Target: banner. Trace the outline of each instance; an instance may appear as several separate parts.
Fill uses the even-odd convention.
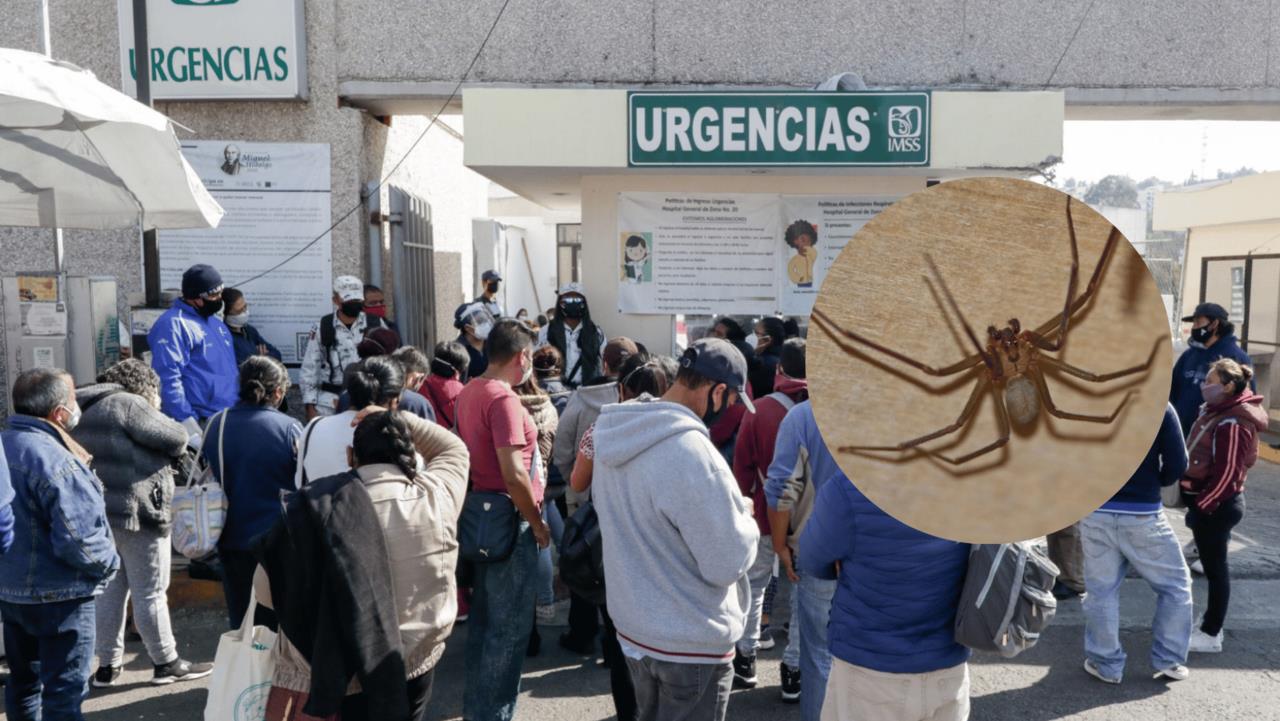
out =
[[[763,194],[619,193],[618,202],[619,311],[623,313],[666,314],[761,314],[808,315],[829,267],[854,234],[871,218],[897,200],[897,196],[798,196]]]
[[[702,195],[651,193],[620,193],[618,205],[619,311],[626,313],[681,314],[704,314],[730,307],[741,313],[768,313],[776,309],[777,285],[774,271],[780,214],[780,196],[760,194]]]
[[[180,288],[182,273],[193,264],[206,263],[217,268],[229,288],[277,265],[323,234],[320,240],[271,274],[242,287],[250,308],[250,323],[281,351],[285,363],[300,363],[311,324],[333,309],[331,236],[325,232],[331,223],[330,148],[328,144],[285,144],[217,141],[183,141],[182,153],[226,213],[218,229],[158,230],[162,287]]]

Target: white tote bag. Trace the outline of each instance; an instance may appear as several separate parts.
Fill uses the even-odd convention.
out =
[[[272,652],[276,641],[276,634],[264,626],[254,626],[253,621],[257,605],[255,596],[251,594],[249,606],[240,628],[223,633],[219,640],[209,687],[209,692],[204,714],[204,721],[262,721],[265,716],[268,697],[271,690],[274,664]]]

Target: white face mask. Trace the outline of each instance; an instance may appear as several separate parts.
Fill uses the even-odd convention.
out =
[[[70,432],[74,430],[79,424],[81,417],[81,410],[77,403],[76,405],[69,407],[65,405],[59,406],[68,411],[70,415],[63,423],[63,427],[65,431]]]
[[[245,309],[242,313],[234,315],[228,315],[224,317],[224,320],[227,325],[234,328],[242,328],[248,324],[249,315],[249,311]]]
[[[486,340],[493,326],[492,322],[485,321],[473,326],[473,334],[480,340]]]
[[[533,367],[531,361],[527,365],[517,386],[524,386],[531,378],[533,374]]]

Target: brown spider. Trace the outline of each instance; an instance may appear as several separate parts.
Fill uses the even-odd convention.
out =
[[[1084,293],[1076,297],[1079,258],[1077,242],[1068,197],[1066,215],[1072,253],[1071,273],[1063,312],[1034,330],[1023,329],[1018,319],[1011,319],[1004,329],[988,326],[985,348],[964,317],[931,257],[926,254],[925,259],[952,312],[958,317],[977,352],[958,362],[942,368],[935,368],[874,341],[858,333],[840,328],[821,310],[813,308],[812,319],[846,354],[855,355],[860,351],[848,341],[859,343],[933,376],[949,376],[982,367],[980,377],[956,422],[925,435],[890,446],[850,446],[838,448],[841,452],[892,451],[916,450],[958,466],[1004,446],[1010,438],[1010,418],[1020,427],[1031,423],[1040,412],[1041,404],[1053,416],[1064,419],[1107,424],[1112,423],[1136,391],[1129,391],[1113,412],[1104,416],[1080,414],[1061,410],[1055,405],[1043,376],[1042,366],[1047,366],[1090,382],[1100,383],[1144,371],[1153,363],[1162,338],[1158,336],[1146,363],[1113,372],[1097,374],[1044,354],[1065,348],[1070,321],[1092,298],[1107,262],[1121,236],[1117,229],[1113,227]],[[972,419],[985,392],[992,392],[1001,436],[995,441],[956,459],[935,450],[916,448],[922,444],[957,431]]]

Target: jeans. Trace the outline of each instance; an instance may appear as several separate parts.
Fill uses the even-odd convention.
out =
[[[425,721],[433,684],[435,668],[418,678],[407,680],[407,692],[410,711],[407,721]],[[346,696],[342,702],[339,718],[343,721],[369,721],[367,702],[363,693]]]
[[[755,560],[746,572],[750,584],[751,594],[742,638],[736,643],[738,652],[745,656],[755,656],[758,649],[761,630],[761,619],[765,592],[773,576],[773,572],[777,557],[773,549],[771,537],[765,536],[760,539]]]
[[[506,561],[474,564],[473,591],[465,650],[466,679],[464,692],[463,717],[469,721],[510,721],[514,716],[528,640],[533,628],[533,608],[536,591],[538,548],[529,524],[521,519],[513,553]]]
[[[637,705],[635,688],[612,621],[606,605],[600,605],[600,612],[603,622],[603,633],[601,639],[602,655],[609,665],[612,696],[618,721],[637,721]]]
[[[627,658],[626,662],[635,686],[639,721],[724,721],[733,680],[732,664],[689,664],[660,661],[647,656],[640,659]]]
[[[817,578],[801,572],[798,582],[793,585],[791,637],[797,641],[798,665],[801,672],[801,693],[800,708],[802,721],[819,721],[826,692],[826,687],[832,664],[827,635],[830,612],[838,581]],[[782,660],[790,666],[796,667],[786,659],[792,645],[790,638]]]
[[[171,545],[169,536],[112,527],[112,532],[121,561],[119,570],[105,591],[96,601],[96,649],[99,666],[120,667],[123,663],[126,604],[132,596],[135,622],[153,664],[158,666],[173,662],[178,656],[171,627],[166,593],[170,581]]]
[[[1230,595],[1230,584],[1228,560],[1228,546],[1232,530],[1243,518],[1245,507],[1245,497],[1241,494],[1222,502],[1213,514],[1204,514],[1192,506],[1186,516],[1187,526],[1191,529],[1200,553],[1200,558],[1208,584],[1208,596],[1207,605],[1200,628],[1206,635],[1215,636],[1222,630],[1228,607]]]
[[[82,721],[81,704],[88,691],[95,634],[95,603],[93,597],[38,604],[16,604],[0,601],[0,613],[3,617],[4,643],[11,674],[5,686],[5,706],[9,721]]]
[[[218,553],[223,567],[223,578],[222,582],[227,606],[229,625],[231,629],[239,628],[248,609],[252,588],[252,579],[258,563],[250,551],[219,549]],[[263,625],[274,631],[278,629],[276,616],[273,610],[259,605],[255,611],[254,625]]]
[[[1078,524],[1074,524],[1047,536],[1048,554],[1051,561],[1058,567],[1060,572],[1057,580],[1069,589],[1077,593],[1085,592],[1084,565],[1080,534]]]
[[[552,546],[548,545],[546,549],[540,549],[538,559],[538,580],[536,604],[540,606],[555,604],[554,583],[554,568]],[[564,521],[556,505],[550,502],[545,502],[542,509],[543,519],[549,526],[552,542],[558,548],[564,532]]]
[[[1177,537],[1162,513],[1134,515],[1097,511],[1084,518],[1080,524],[1085,561],[1084,567],[1087,595],[1083,602],[1086,623],[1084,644],[1086,656],[1105,677],[1122,679],[1126,655],[1119,640],[1120,616],[1119,590],[1129,567],[1137,571],[1158,596],[1152,627],[1151,666],[1156,671],[1186,662],[1192,623],[1191,581]]]

